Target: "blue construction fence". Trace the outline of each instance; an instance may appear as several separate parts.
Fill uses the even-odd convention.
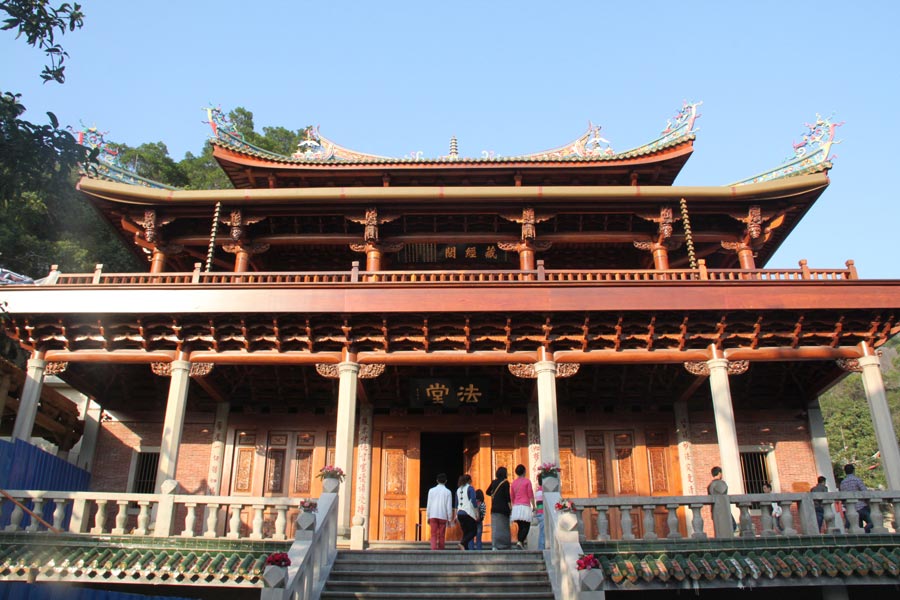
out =
[[[192,600],[191,598],[170,596],[144,595],[79,587],[63,583],[42,583],[30,584],[22,582],[0,582],[0,600]]]
[[[0,489],[11,490],[88,491],[90,484],[90,473],[29,443],[18,440],[11,442],[0,440]],[[0,512],[0,528],[9,524],[9,518],[13,508],[13,504],[4,498]],[[55,505],[51,502],[44,505],[42,513],[44,520],[52,523],[52,516]],[[21,524],[24,528],[30,523],[30,517],[26,514]],[[71,504],[67,509],[66,523],[69,517]],[[0,600],[4,600],[4,596],[0,596]]]

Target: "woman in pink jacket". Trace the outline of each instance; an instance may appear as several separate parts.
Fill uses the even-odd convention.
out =
[[[526,476],[526,470],[524,465],[519,464],[514,471],[517,476],[511,486],[511,501],[512,505],[511,520],[516,522],[518,526],[517,541],[516,548],[524,550],[527,537],[530,528],[535,502],[533,488],[531,482]]]

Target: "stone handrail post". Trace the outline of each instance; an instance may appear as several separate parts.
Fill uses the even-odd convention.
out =
[[[262,600],[289,600],[293,598],[302,598],[306,600],[318,600],[336,558],[339,513],[338,509],[339,501],[338,493],[324,493],[318,498],[314,532],[309,535],[305,532],[299,532],[288,553],[291,563],[287,570],[284,588],[268,589],[264,587]]]

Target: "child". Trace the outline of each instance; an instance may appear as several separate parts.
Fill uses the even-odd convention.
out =
[[[483,532],[484,518],[486,514],[486,508],[485,497],[483,491],[479,489],[476,492],[476,500],[475,504],[477,525],[476,530],[476,536],[469,544],[468,550],[483,550],[482,536]]]

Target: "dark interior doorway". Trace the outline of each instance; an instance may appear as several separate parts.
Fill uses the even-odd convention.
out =
[[[447,486],[451,491],[455,491],[458,478],[463,472],[465,459],[464,448],[465,433],[449,433],[421,432],[420,484],[420,507],[424,508],[427,504],[428,490],[436,484],[436,475],[442,472],[447,474]]]

